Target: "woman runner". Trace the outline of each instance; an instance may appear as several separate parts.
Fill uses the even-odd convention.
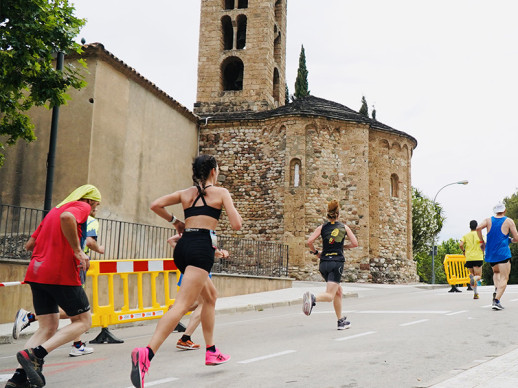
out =
[[[358,242],[355,236],[349,227],[342,223],[337,221],[339,216],[339,206],[338,201],[334,200],[328,203],[327,217],[330,221],[319,226],[308,239],[308,244],[311,253],[320,258],[319,270],[327,284],[325,292],[315,296],[308,291],[303,296],[303,311],[306,315],[310,315],[313,308],[317,302],[333,302],[334,307],[338,322],[338,330],[348,329],[351,325],[342,314],[342,290],[340,283],[345,260],[343,252],[344,248],[354,248],[358,246]],[[322,237],[323,245],[322,253],[315,249],[313,244],[320,235]],[[346,234],[350,242],[348,245],[344,245]]]
[[[158,215],[174,224],[178,232],[183,233],[174,251],[175,264],[183,275],[183,281],[175,302],[171,309],[161,318],[147,347],[133,349],[131,357],[132,362],[131,381],[136,388],[143,388],[145,375],[148,371],[150,362],[162,344],[200,296],[203,300],[203,308],[201,312],[201,321],[206,347],[205,365],[219,365],[229,360],[230,356],[221,353],[215,346],[213,336],[215,317],[216,290],[208,275],[212,268],[217,241],[215,232],[222,208],[225,208],[231,227],[235,230],[240,230],[243,221],[234,206],[231,196],[226,188],[216,187],[219,170],[215,157],[208,155],[199,155],[192,164],[194,186],[159,198],[151,204],[151,209]],[[185,218],[185,229],[180,221],[166,210],[166,206],[182,204]]]

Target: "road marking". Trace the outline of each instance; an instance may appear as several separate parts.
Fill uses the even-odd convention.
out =
[[[468,312],[467,310],[463,310],[459,311],[446,314],[448,316],[450,316],[463,313]]]
[[[0,375],[0,382],[7,382],[9,378],[11,378],[13,375],[14,371],[13,369],[13,373],[9,374],[10,375],[4,374],[5,375]]]
[[[512,299],[511,302],[513,302],[518,301],[518,299]]]
[[[374,310],[368,310],[366,311],[359,311],[356,313],[367,314],[446,314],[451,312],[448,310],[398,310],[394,311]]]
[[[242,361],[240,361],[237,363],[244,364],[245,364],[263,360],[280,356],[296,352],[295,350],[289,350],[281,352],[255,358]]]
[[[422,319],[424,320],[420,320],[406,323],[402,324],[399,325],[401,326],[408,326],[421,323],[428,321],[430,320],[428,319]]]
[[[374,331],[368,331],[370,332],[366,332],[355,335],[340,338],[334,339],[337,341],[343,341],[360,337],[377,333]]]
[[[175,378],[173,377],[171,378],[167,378],[150,382],[146,381],[145,384],[146,388],[147,387],[164,384],[167,383],[174,381],[179,380],[179,378]],[[129,388],[134,388],[134,386],[129,386],[131,387],[126,387]]]

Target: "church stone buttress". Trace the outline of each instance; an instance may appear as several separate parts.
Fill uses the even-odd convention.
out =
[[[193,112],[201,116],[206,116],[212,113],[255,112],[270,110],[285,104],[285,69],[287,0],[202,0],[201,7],[198,71],[197,100]]]

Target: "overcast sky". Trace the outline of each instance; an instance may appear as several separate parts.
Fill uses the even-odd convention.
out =
[[[516,25],[515,0],[482,1],[478,0],[320,0],[288,0],[287,79],[289,90],[293,93],[301,44],[306,50],[309,87],[312,95],[340,103],[358,111],[364,94],[371,109],[375,105],[379,121],[413,136],[419,141],[412,158],[412,184],[432,200],[443,185],[462,180],[470,180],[468,185],[452,185],[441,191],[436,199],[445,209],[446,221],[439,239],[460,238],[468,231],[470,219],[480,220],[491,215],[494,204],[518,191],[518,125],[515,112],[518,104],[518,29]],[[78,39],[84,37],[88,43],[99,42],[109,51],[132,67],[186,107],[192,110],[196,95],[200,0],[149,0],[145,2],[132,0],[72,0],[79,16],[88,20]]]

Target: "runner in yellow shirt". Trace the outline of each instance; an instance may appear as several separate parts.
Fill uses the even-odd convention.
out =
[[[477,291],[477,286],[482,274],[482,267],[484,260],[483,252],[480,245],[483,241],[480,241],[476,231],[477,225],[478,225],[476,219],[469,222],[471,231],[461,238],[459,245],[463,251],[466,258],[466,262],[465,267],[469,269],[470,284],[473,288],[474,292],[474,299],[479,299],[479,295]]]

